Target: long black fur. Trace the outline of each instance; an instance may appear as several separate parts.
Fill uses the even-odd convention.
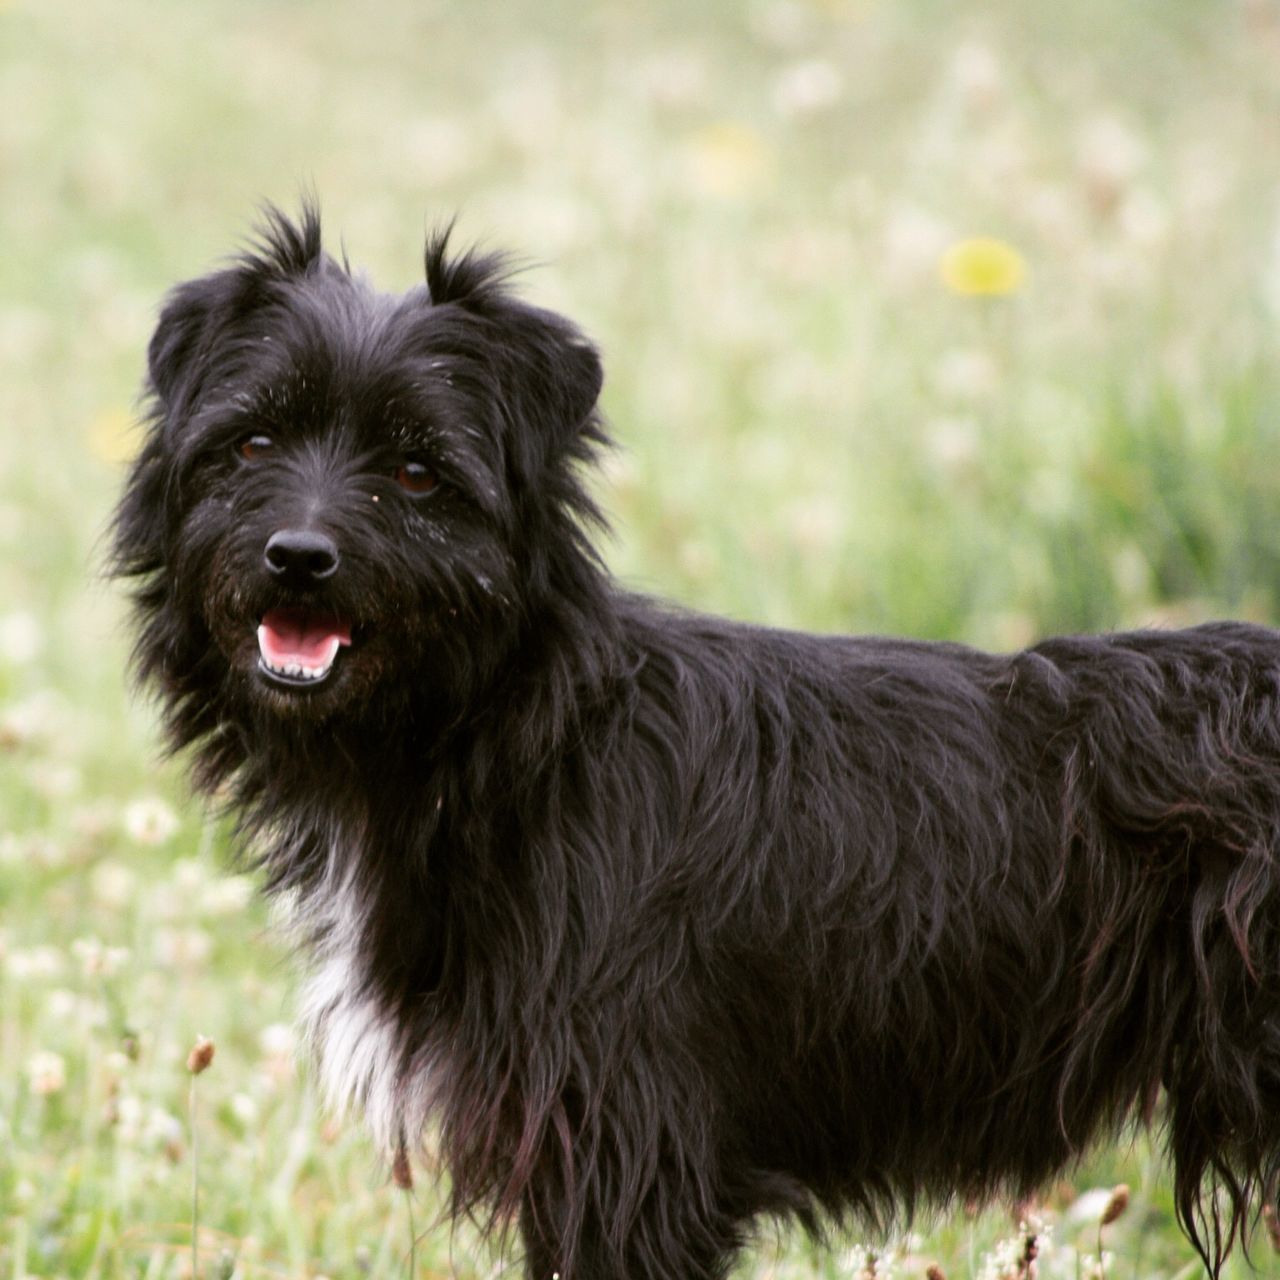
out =
[[[722,1278],[758,1214],[886,1220],[962,1197],[1024,1196],[1130,1122],[1162,1118],[1181,1222],[1213,1271],[1275,1189],[1280,1141],[1280,634],[1245,624],[1048,641],[1009,657],[949,645],[788,633],[699,616],[624,592],[610,578],[586,537],[598,518],[580,474],[606,439],[595,405],[602,376],[597,354],[570,323],[513,297],[499,259],[449,253],[445,234],[428,243],[425,287],[386,297],[323,252],[314,210],[295,223],[270,210],[260,242],[228,266],[171,293],[150,346],[150,430],[116,517],[116,570],[137,580],[137,671],[162,694],[172,746],[191,748],[199,786],[228,795],[272,893],[289,891],[326,974],[309,1015],[318,1047],[392,1149],[436,1127],[456,1212],[520,1226],[531,1280]],[[295,695],[268,688],[255,671],[257,621],[281,601],[319,604],[356,621],[355,643],[324,688]],[[264,543],[280,527],[320,529],[341,549],[341,570],[314,590],[285,592],[263,567]],[[392,477],[406,456],[427,461],[440,483],[426,499],[408,496]],[[268,459],[246,465],[236,442],[263,433],[275,443]]]

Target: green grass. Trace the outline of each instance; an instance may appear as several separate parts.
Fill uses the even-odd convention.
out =
[[[295,967],[245,883],[226,877],[223,836],[183,794],[180,768],[160,759],[150,710],[126,697],[119,592],[96,578],[101,533],[119,482],[119,454],[159,296],[230,249],[261,196],[289,204],[304,183],[320,193],[331,237],[389,288],[416,281],[424,226],[460,211],[459,235],[506,246],[536,263],[526,289],[579,319],[607,352],[606,408],[622,445],[599,488],[616,530],[607,555],[623,579],[705,609],[818,630],[884,630],[1009,648],[1044,632],[1234,616],[1279,620],[1280,224],[1275,163],[1280,17],[1273,2],[997,0],[971,12],[932,0],[774,0],[630,3],[212,0],[176,4],[6,0],[0,10],[0,1110],[0,1277],[170,1278],[189,1273],[191,1145],[184,1057],[200,1032],[219,1046],[198,1087],[203,1275],[405,1277],[413,1218],[418,1276],[493,1276],[498,1263],[466,1233],[431,1232],[432,1190],[396,1191],[356,1124],[322,1114],[288,1038]],[[1172,1220],[1168,1177],[1144,1137],[1072,1173],[1040,1208],[1056,1225],[1042,1275],[1074,1278],[1098,1237],[1078,1193],[1128,1181],[1134,1204],[1106,1233],[1110,1276],[1168,1280],[1198,1271]],[[958,1207],[901,1248],[895,1274],[919,1277],[934,1258],[951,1278],[983,1275],[983,1254],[1013,1227],[1002,1210],[970,1219]],[[939,283],[940,250],[974,233],[1005,238],[1028,262],[1027,284],[1010,298],[960,298]],[[856,1277],[863,1266],[850,1241],[825,1254],[767,1228],[741,1277]]]

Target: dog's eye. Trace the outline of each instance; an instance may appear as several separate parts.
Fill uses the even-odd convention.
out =
[[[399,486],[411,495],[420,496],[431,492],[436,488],[438,481],[436,474],[427,466],[419,462],[407,462],[402,464],[395,470],[394,477]]]
[[[249,461],[256,461],[268,455],[275,448],[272,439],[264,435],[253,435],[243,439],[237,444],[236,448],[241,457]]]

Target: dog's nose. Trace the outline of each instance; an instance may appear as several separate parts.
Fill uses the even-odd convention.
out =
[[[325,534],[306,530],[285,529],[274,532],[266,543],[264,557],[267,568],[274,575],[299,586],[313,585],[332,576],[339,566],[339,553],[336,543]]]

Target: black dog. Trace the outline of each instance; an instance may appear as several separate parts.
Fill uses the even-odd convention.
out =
[[[151,428],[116,519],[117,570],[137,578],[138,670],[163,693],[174,745],[192,746],[199,785],[228,792],[274,893],[289,893],[318,965],[305,1008],[326,1085],[362,1105],[387,1153],[413,1151],[427,1125],[436,1126],[457,1212],[519,1225],[532,1280],[693,1280],[724,1275],[757,1214],[793,1215],[812,1230],[833,1216],[885,1219],[963,1197],[1026,1196],[1088,1146],[1162,1110],[1181,1221],[1213,1270],[1275,1189],[1280,1141],[1280,634],[1243,625],[1050,641],[1008,658],[949,645],[783,633],[685,613],[621,591],[587,541],[598,518],[579,473],[603,444],[598,355],[569,322],[512,298],[497,260],[426,248],[426,287],[383,296],[324,253],[312,210],[296,226],[274,211],[255,250],[171,294],[150,347]]]

